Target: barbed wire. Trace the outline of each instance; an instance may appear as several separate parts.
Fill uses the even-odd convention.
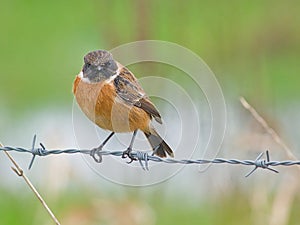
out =
[[[264,152],[260,153],[255,160],[223,159],[225,158],[205,159],[181,159],[165,158],[161,158],[157,156],[151,155],[147,152],[135,151],[130,152],[130,158],[138,161],[143,170],[149,170],[148,162],[150,161],[163,163],[174,164],[226,164],[237,165],[254,166],[254,168],[248,173],[244,176],[246,177],[250,176],[253,172],[259,168],[263,169],[267,169],[273,172],[278,173],[278,171],[270,167],[281,166],[289,166],[300,165],[300,161],[292,161],[288,160],[284,161],[271,161],[270,158],[269,151],[266,151],[266,159],[262,159]],[[8,146],[0,147],[0,151],[12,151],[24,153],[29,153],[33,156],[31,161],[29,165],[29,170],[32,166],[36,156],[45,156],[59,154],[76,154],[74,153],[88,154],[92,156],[96,162],[101,162],[103,156],[111,155],[114,156],[123,156],[124,151],[111,151],[103,150],[96,154],[101,158],[96,160],[94,154],[94,150],[74,149],[65,149],[63,150],[59,149],[47,150],[44,145],[40,142],[40,147],[35,147],[36,139],[36,134],[33,139],[32,145],[31,149],[29,149],[18,147],[12,147]],[[127,163],[131,163],[131,161]]]

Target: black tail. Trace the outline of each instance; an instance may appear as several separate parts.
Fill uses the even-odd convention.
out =
[[[169,156],[174,157],[174,154],[172,150],[168,145],[159,135],[154,129],[151,129],[151,132],[149,133],[144,132],[144,133],[153,149],[154,153],[155,154],[160,157],[167,157],[166,152]]]

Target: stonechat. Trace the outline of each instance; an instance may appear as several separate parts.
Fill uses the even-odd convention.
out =
[[[151,123],[152,118],[160,124],[162,123],[160,114],[145,92],[132,72],[115,60],[110,52],[103,50],[98,50],[87,53],[84,57],[84,66],[76,78],[73,85],[73,92],[80,108],[89,119],[103,129],[111,131],[110,135],[103,141],[99,147],[93,149],[91,154],[97,162],[101,162],[101,156],[100,152],[109,139],[113,136],[115,132],[134,132],[128,148],[124,151],[122,156],[132,158],[130,154],[138,130],[142,131],[148,140],[155,154],[160,157],[174,156],[172,149],[168,145],[155,130]]]

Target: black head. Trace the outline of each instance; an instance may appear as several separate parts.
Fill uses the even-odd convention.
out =
[[[107,51],[103,50],[98,50],[90,52],[84,56],[84,64],[82,72],[83,72],[83,77],[89,79],[89,81],[94,83],[96,82],[100,82],[106,79],[107,79],[115,74],[118,68],[116,63],[112,56],[112,54]]]

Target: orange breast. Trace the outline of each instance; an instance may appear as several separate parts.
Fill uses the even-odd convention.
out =
[[[98,82],[100,83],[88,83],[84,82],[77,76],[74,82],[73,89],[74,94],[78,104],[87,117],[101,128],[117,132],[131,132],[137,129],[145,131],[149,131],[150,116],[143,110],[134,106],[126,104],[122,100],[117,97],[115,89],[113,83]]]

